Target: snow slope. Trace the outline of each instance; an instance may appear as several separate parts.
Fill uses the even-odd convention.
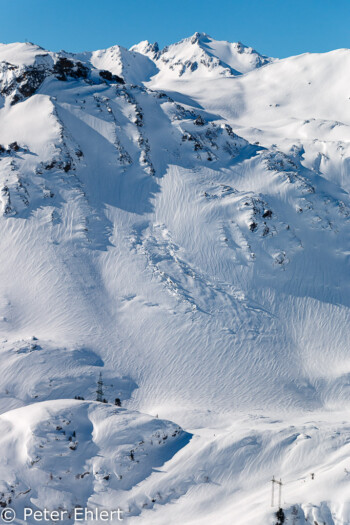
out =
[[[72,508],[76,504],[111,508],[118,501],[129,524],[271,524],[276,522],[270,504],[271,476],[283,480],[282,504],[290,523],[314,522],[340,525],[349,522],[348,476],[349,344],[349,187],[348,50],[271,60],[240,44],[220,43],[201,33],[162,50],[144,41],[128,51],[120,47],[78,54],[48,52],[32,44],[13,44],[0,46],[0,350],[2,374],[0,404],[2,501],[20,513],[25,505]],[[72,420],[79,444],[72,452],[69,437],[56,428],[64,421]],[[96,384],[101,371],[107,404],[96,403]],[[129,455],[145,442],[139,464]],[[64,470],[71,457],[75,457],[70,473]],[[159,438],[159,449],[151,444],[155,432]],[[112,406],[115,398],[121,399],[122,409]],[[100,469],[110,478],[101,482]]]

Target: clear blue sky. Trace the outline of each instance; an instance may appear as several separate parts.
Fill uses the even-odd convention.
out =
[[[240,41],[255,48],[260,52],[270,56],[283,57],[308,51],[321,52],[343,47],[350,47],[350,0],[163,0],[0,0],[0,42],[8,42],[29,40],[51,50],[81,51],[103,48],[118,44],[128,47],[141,40],[158,41],[161,47],[197,32],[205,32],[218,40]]]

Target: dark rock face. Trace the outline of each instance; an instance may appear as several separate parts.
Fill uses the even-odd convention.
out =
[[[4,96],[14,95],[12,97],[11,104],[13,105],[20,101],[33,95],[41,85],[48,73],[42,68],[36,68],[32,66],[27,66],[25,70],[20,70],[17,66],[10,69],[15,72],[10,82],[4,84],[0,82],[0,94]]]
[[[262,216],[264,217],[262,218],[271,218],[272,216],[272,211],[268,209],[269,210],[265,210]]]
[[[50,73],[50,68],[39,62],[36,62],[32,65],[22,67],[5,62],[0,62],[0,94],[4,96],[11,96],[11,103],[12,105],[24,99],[29,97],[35,93],[41,85],[44,80]]]
[[[9,145],[10,150],[17,151],[19,151],[20,148],[17,142],[15,142],[17,141],[13,142],[10,144]]]
[[[45,70],[32,67],[28,67],[20,76],[16,78],[17,83],[19,84],[18,89],[19,93],[25,98],[29,97],[36,92],[39,87],[40,87],[46,76]]]
[[[204,126],[206,123],[204,119],[199,115],[194,121],[194,124],[198,126]]]
[[[100,77],[107,81],[114,82],[122,84],[125,84],[125,80],[117,75],[111,73],[110,71],[106,70],[101,70],[99,73]]]
[[[53,72],[57,79],[62,81],[66,81],[68,76],[69,77],[77,79],[80,78],[86,79],[88,76],[89,68],[78,61],[74,62],[64,57],[60,57],[56,62],[53,68]]]

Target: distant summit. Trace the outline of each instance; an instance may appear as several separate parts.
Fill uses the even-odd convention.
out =
[[[131,51],[135,51],[144,55],[146,55],[153,59],[157,59],[159,56],[160,52],[158,43],[156,42],[152,44],[148,40],[144,40],[139,43],[140,44],[135,45],[130,48]]]
[[[184,39],[177,43],[167,46],[163,50],[159,50],[158,43],[151,44],[147,41],[140,42],[138,45],[132,47],[131,50],[145,55],[154,61],[160,70],[170,72],[178,77],[192,75],[192,74],[209,76],[235,76],[240,75],[267,64],[274,60],[260,54],[252,48],[240,43],[232,43],[225,41],[217,41],[205,33],[196,32],[193,36]]]

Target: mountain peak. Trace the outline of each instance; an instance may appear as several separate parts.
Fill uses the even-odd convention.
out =
[[[207,34],[203,32],[196,32],[191,38],[190,36],[190,40],[192,44],[204,42],[205,43],[211,40],[211,37]]]
[[[154,61],[160,70],[169,74],[179,77],[190,75],[194,73],[198,76],[235,76],[246,73],[258,67],[260,67],[272,61],[273,60],[260,54],[251,47],[246,46],[240,42],[235,43],[231,43],[227,41],[219,41],[214,39],[205,32],[196,32],[191,36],[183,39],[176,43],[167,46],[160,50],[157,43],[151,44],[147,41],[140,42],[138,45],[132,47],[131,50],[146,55]]]
[[[15,65],[22,66],[32,65],[35,61],[38,56],[47,56],[50,54],[48,51],[37,45],[29,42],[16,42],[7,44],[0,43],[0,62],[7,62]]]
[[[138,53],[152,57],[155,57],[159,51],[159,46],[157,42],[151,43],[147,40],[144,40],[135,45],[130,48],[130,51],[138,52]]]

